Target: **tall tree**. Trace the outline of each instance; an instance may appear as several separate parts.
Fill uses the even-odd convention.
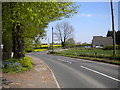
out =
[[[25,57],[24,56],[24,48],[26,41],[25,37],[26,38],[32,39],[38,36],[39,35],[40,37],[44,36],[43,34],[45,33],[45,29],[49,23],[50,22],[57,20],[61,20],[62,18],[63,17],[68,18],[72,16],[72,15],[76,13],[76,9],[77,7],[74,3],[70,2],[4,2],[2,5],[2,13],[3,19],[2,17],[3,25],[3,38],[5,35],[6,38],[4,38],[3,41],[4,48],[5,48],[6,45],[6,49],[8,45],[4,42],[6,42],[8,37],[7,37],[7,35],[12,38],[10,40],[12,46],[12,50],[14,53],[14,58],[18,58],[17,59]],[[4,51],[5,50],[3,48],[3,53]],[[10,53],[10,49],[9,52],[7,53]],[[9,31],[9,34],[8,33]]]
[[[105,36],[109,37],[113,37],[113,31],[108,30],[107,35]]]
[[[75,45],[75,40],[73,38],[69,38],[65,43],[65,47],[70,47],[74,45]]]
[[[72,38],[70,38],[66,41],[69,42],[71,44],[75,44],[75,40]]]
[[[55,34],[59,41],[60,40],[63,48],[64,46],[65,48],[65,43],[68,39],[72,38],[73,34],[72,36],[74,30],[73,26],[72,26],[67,22],[60,22],[62,23],[57,23],[55,27],[56,30],[54,34]]]
[[[116,44],[118,44],[119,46],[120,42],[120,31],[119,30],[115,32],[115,38]],[[112,37],[113,39],[113,31],[108,30],[106,37],[107,36],[108,37]]]
[[[120,32],[119,29],[116,33],[116,44],[120,45]]]

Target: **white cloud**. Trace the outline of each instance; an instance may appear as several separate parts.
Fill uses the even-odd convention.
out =
[[[76,15],[79,17],[83,16],[84,17],[91,17],[92,15],[93,14],[89,14],[84,13]]]

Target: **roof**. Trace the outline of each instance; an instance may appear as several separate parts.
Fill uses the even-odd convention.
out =
[[[98,36],[93,36],[92,44],[95,45],[112,45],[113,43],[113,38],[112,37],[108,37]]]

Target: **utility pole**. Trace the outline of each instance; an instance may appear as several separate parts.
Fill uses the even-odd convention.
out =
[[[49,38],[47,38],[48,42],[48,50],[50,47]]]
[[[114,18],[113,9],[112,0],[110,0],[111,7],[111,11],[112,21],[112,25],[113,37],[113,54],[115,57],[116,53],[116,47],[115,36],[114,23]]]
[[[52,29],[52,53],[54,51],[53,46],[53,26]]]
[[[49,41],[49,37],[48,40],[48,46],[50,44]]]

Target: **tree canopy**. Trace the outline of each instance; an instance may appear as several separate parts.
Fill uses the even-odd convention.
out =
[[[63,17],[68,18],[72,16],[73,14],[77,13],[77,8],[78,6],[72,2],[3,2],[2,5],[2,12],[3,30],[3,43],[4,47],[3,51],[7,48],[9,47],[10,49],[7,51],[12,52],[10,51],[12,47],[12,49],[14,53],[19,52],[23,53],[24,48],[24,44],[28,41],[32,39],[33,40],[37,37],[39,38],[45,36],[46,34],[45,28],[47,28],[48,24],[56,20],[61,20]],[[10,43],[7,43],[8,37]],[[21,50],[23,51],[20,51]]]

